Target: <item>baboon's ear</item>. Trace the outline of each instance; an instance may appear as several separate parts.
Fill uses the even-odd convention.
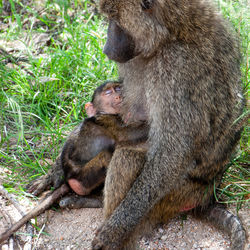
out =
[[[153,5],[155,0],[142,0],[141,5],[142,9],[146,11],[146,10],[150,10],[151,9]]]

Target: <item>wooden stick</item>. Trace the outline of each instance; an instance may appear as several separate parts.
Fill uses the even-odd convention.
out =
[[[25,214],[19,203],[12,194],[8,193],[8,192],[1,184],[0,187],[0,193],[4,196],[10,201],[11,201],[11,202],[17,210],[21,216],[24,216]]]

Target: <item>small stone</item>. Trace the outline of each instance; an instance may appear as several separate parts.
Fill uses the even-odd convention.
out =
[[[166,241],[168,237],[167,235],[163,235],[161,238],[161,240]]]
[[[184,242],[182,244],[181,242],[181,247],[186,247],[187,244]]]
[[[2,246],[2,250],[8,250],[8,245],[6,244]]]

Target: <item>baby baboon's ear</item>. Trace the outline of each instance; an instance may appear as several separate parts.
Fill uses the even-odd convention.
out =
[[[85,104],[85,109],[88,117],[91,117],[96,115],[96,109],[94,107],[93,103],[89,102]]]

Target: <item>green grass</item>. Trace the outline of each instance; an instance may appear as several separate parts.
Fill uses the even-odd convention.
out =
[[[1,120],[0,161],[1,167],[10,169],[11,173],[6,180],[5,187],[21,188],[32,178],[45,173],[50,165],[46,165],[46,160],[56,158],[67,132],[82,120],[84,116],[84,105],[89,99],[96,86],[105,80],[116,78],[116,65],[108,60],[102,51],[105,42],[106,26],[102,19],[89,10],[90,5],[76,6],[64,8],[63,1],[57,1],[58,5],[52,2],[47,4],[48,9],[43,15],[38,16],[39,24],[34,28],[32,21],[25,27],[16,21],[17,14],[2,18],[4,24],[12,20],[14,24],[0,34],[0,38],[10,43],[17,40],[23,42],[25,48],[24,52],[25,56],[20,53],[17,58],[21,56],[29,59],[22,68],[18,64],[6,65],[7,56],[0,56],[0,90]],[[49,45],[41,48],[41,54],[37,54],[36,49],[27,42],[27,37],[31,37],[35,34],[41,34],[46,32],[50,34]],[[29,7],[27,12],[22,17],[22,21],[37,17],[37,12]],[[67,16],[67,12],[74,12],[73,16]],[[57,20],[62,22],[58,25]]]
[[[244,128],[238,149],[235,155],[233,156],[231,161],[228,165],[228,169],[223,177],[223,181],[221,187],[217,192],[216,198],[230,204],[234,202],[237,206],[238,210],[242,205],[244,203],[249,205],[250,195],[250,171],[249,144],[250,140],[249,133],[250,128],[249,125]],[[236,31],[239,35],[241,43],[242,64],[241,65],[242,75],[242,79],[244,90],[244,94],[247,100],[247,106],[245,113],[249,112],[249,81],[250,77],[249,68],[249,39],[250,41],[249,16],[250,10],[248,2],[244,0],[236,1],[230,1],[222,0],[218,2],[219,8],[227,19],[232,23]]]
[[[0,53],[0,163],[1,169],[5,171],[5,176],[4,186],[9,190],[25,196],[24,186],[29,182],[40,175],[45,174],[57,156],[68,132],[85,117],[84,104],[88,101],[95,87],[107,79],[113,79],[117,78],[116,66],[101,52],[105,42],[107,25],[101,17],[94,13],[94,5],[89,1],[47,0],[44,5],[44,9],[37,9],[32,5],[23,7],[19,0],[10,0],[11,14],[4,14],[0,9],[0,21],[7,27],[0,30],[0,49],[3,41],[8,44],[19,46],[11,58],[10,54]],[[237,154],[232,160],[229,168],[223,179],[223,185],[217,197],[225,196],[228,203],[236,202],[240,208],[242,202],[249,200],[250,193],[249,188],[249,127],[244,129]],[[247,1],[220,1],[219,6],[226,18],[230,20],[241,37],[243,58],[242,67],[243,82],[247,95],[249,78],[248,63],[249,35]],[[48,34],[48,39],[38,50],[35,43],[31,42],[33,36],[39,34]]]

